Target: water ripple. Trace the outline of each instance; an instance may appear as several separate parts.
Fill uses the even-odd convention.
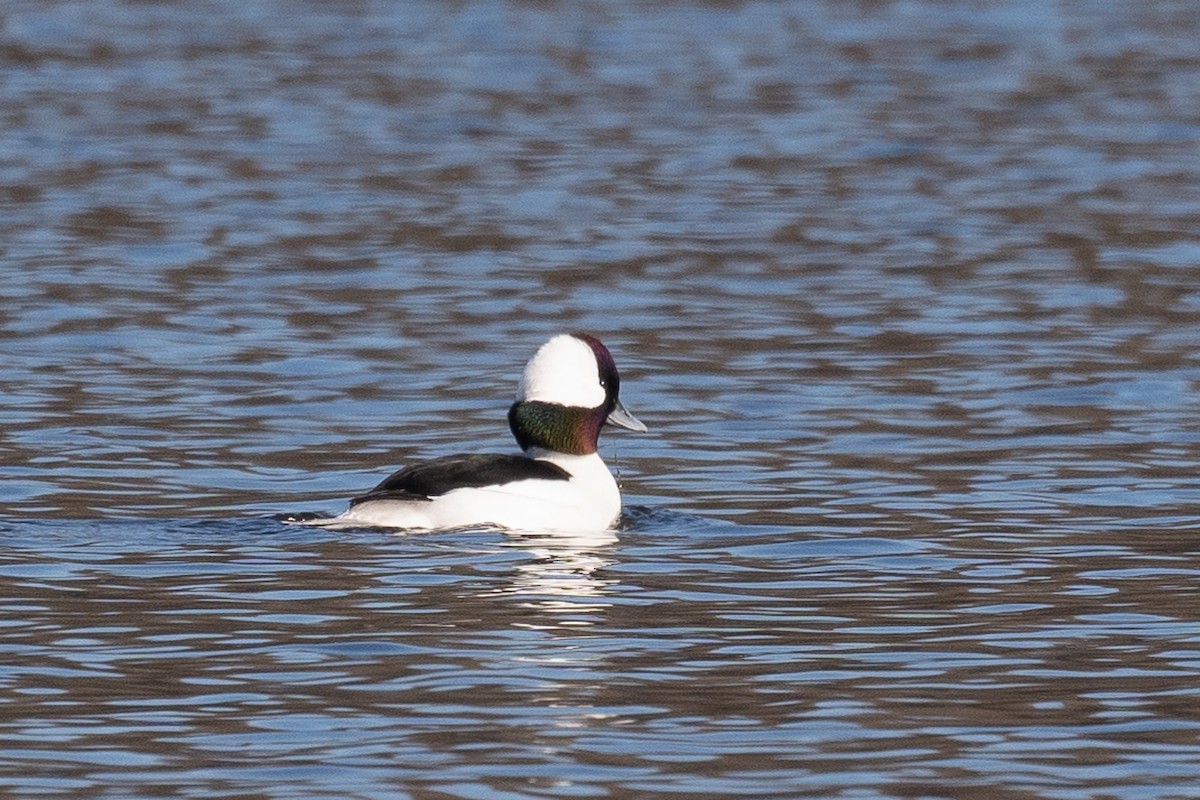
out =
[[[1200,296],[1197,286],[1197,16],[1187,4],[797,4],[330,3],[177,4],[31,1],[7,10],[0,40],[4,125],[0,127],[0,297],[0,792],[23,796],[466,798],[975,796],[1139,800],[1192,796],[1200,762],[1194,709],[1200,632],[1196,608]],[[462,530],[410,537],[279,526],[273,514],[333,510],[400,464],[468,449],[511,448],[504,417],[519,366],[542,339],[563,329],[593,329],[618,353],[624,398],[652,432],[603,442],[628,506],[618,531],[588,538]]]

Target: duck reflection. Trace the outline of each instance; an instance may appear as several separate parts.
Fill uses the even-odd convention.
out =
[[[511,583],[499,589],[496,593],[528,599],[529,606],[558,615],[569,614],[572,620],[558,620],[558,625],[590,625],[594,622],[585,615],[605,610],[612,604],[601,600],[611,592],[617,581],[601,574],[603,568],[615,562],[616,533],[611,531],[580,533],[546,532],[505,532],[504,545],[530,554],[528,560],[518,563],[511,575]]]

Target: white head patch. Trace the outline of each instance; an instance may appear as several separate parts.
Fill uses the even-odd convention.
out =
[[[599,370],[595,355],[586,342],[567,334],[554,337],[541,346],[525,367],[517,392],[517,401],[538,401],[576,407],[593,408],[602,406],[606,401],[606,390],[600,383]]]

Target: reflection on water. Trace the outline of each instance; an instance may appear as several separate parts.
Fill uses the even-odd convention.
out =
[[[617,581],[604,577],[603,569],[613,563],[616,556],[617,535],[614,531],[589,533],[549,533],[515,532],[509,534],[510,545],[528,553],[531,558],[515,566],[511,586],[500,590],[501,594],[519,598],[528,598],[531,607],[550,613],[582,613],[602,610],[605,606],[603,599]],[[595,603],[580,603],[579,598],[593,598]]]
[[[1197,694],[1200,323],[1198,17],[1190,4],[699,3],[37,2],[6,6],[0,28],[0,614],[0,793],[70,797],[755,797],[1174,798],[1192,796],[1200,764]],[[511,449],[504,415],[530,347],[572,328],[595,331],[620,354],[624,395],[655,435],[602,443],[628,502],[620,531],[591,539],[465,530],[424,535],[296,530],[269,519],[283,510],[332,511],[403,463],[457,452]]]

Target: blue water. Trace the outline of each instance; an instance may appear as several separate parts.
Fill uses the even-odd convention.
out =
[[[1200,798],[1199,581],[1200,200],[1199,23],[1190,4],[687,3],[33,2],[5,9],[0,40],[0,793],[10,797],[513,798]],[[606,433],[601,450],[621,481],[627,510],[617,530],[580,538],[472,529],[405,536],[383,531],[324,532],[280,524],[277,514],[334,511],[400,465],[453,452],[510,450],[504,417],[521,365],[546,337],[567,329],[597,333],[618,358],[624,401],[651,431]]]
[[[1200,622],[1185,606],[1198,578],[1195,559],[1064,537],[946,534],[933,526],[889,536],[845,525],[843,534],[705,521],[688,515],[635,509],[623,531],[591,539],[465,531],[404,537],[381,533],[336,534],[282,528],[269,522],[25,522],[5,525],[5,747],[0,773],[14,795],[124,796],[135,791],[160,796],[634,796],[643,792],[724,796],[890,796],[899,791],[941,796],[1012,791],[1047,797],[1190,795],[1196,770],[1195,673]],[[1191,538],[1175,533],[1158,546],[1183,545]]]

